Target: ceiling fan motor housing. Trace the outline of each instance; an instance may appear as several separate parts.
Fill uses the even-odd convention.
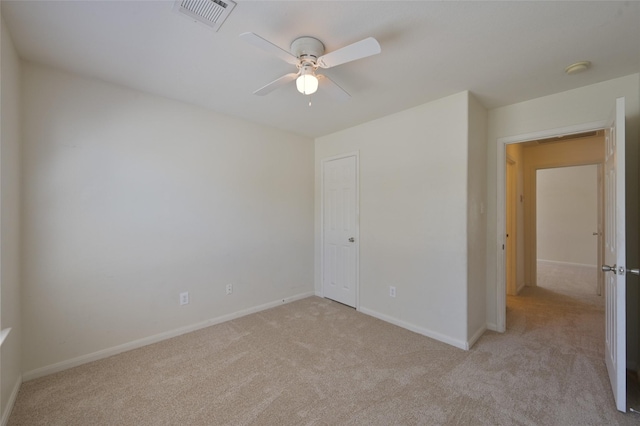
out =
[[[293,41],[290,47],[291,53],[298,58],[302,60],[306,59],[311,60],[315,63],[316,59],[324,54],[325,48],[322,42],[317,39],[312,37],[305,36],[297,38]]]

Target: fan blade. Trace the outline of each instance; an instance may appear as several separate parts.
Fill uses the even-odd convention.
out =
[[[259,89],[254,92],[255,95],[263,96],[268,94],[278,88],[296,79],[299,73],[291,73],[283,76],[271,82]]]
[[[327,92],[330,96],[339,101],[345,101],[350,99],[350,95],[336,83],[328,77],[324,75],[316,75],[319,81],[319,85],[323,91]]]
[[[319,57],[317,60],[318,65],[323,68],[329,68],[359,59],[380,53],[381,49],[379,44],[376,39],[372,37],[367,38]]]
[[[274,44],[259,36],[255,34],[250,32],[245,32],[247,33],[242,33],[239,37],[246,42],[266,51],[273,54],[279,58],[290,64],[297,65],[299,61],[297,57],[288,52]]]

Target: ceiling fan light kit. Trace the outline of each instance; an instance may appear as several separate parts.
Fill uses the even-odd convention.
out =
[[[379,44],[373,36],[326,54],[324,44],[316,38],[306,36],[295,39],[291,44],[289,52],[253,33],[248,32],[240,35],[241,39],[274,55],[298,68],[298,72],[287,74],[256,90],[254,94],[263,96],[295,79],[297,90],[304,95],[309,95],[316,92],[321,80],[323,87],[330,95],[339,100],[349,99],[350,95],[327,76],[315,73],[318,68],[329,68],[380,53],[381,49]]]
[[[310,95],[316,92],[318,88],[318,79],[315,74],[317,67],[317,58],[321,56],[324,52],[324,45],[318,40],[312,37],[300,37],[293,41],[290,47],[291,53],[297,57],[300,61],[298,65],[299,71],[299,75],[296,80],[296,86],[298,91],[305,95]]]
[[[318,88],[318,78],[316,77],[314,72],[315,70],[312,66],[307,64],[301,67],[299,75],[296,80],[296,84],[297,90],[301,93],[306,95],[310,95],[316,92]]]

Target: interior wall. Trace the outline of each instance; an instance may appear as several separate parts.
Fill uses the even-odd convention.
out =
[[[360,177],[360,244],[359,309],[363,312],[463,348],[467,338],[467,139],[468,94],[464,92],[316,139],[315,147],[316,179],[316,264],[315,288],[319,295],[322,291],[320,256],[321,214],[321,163],[323,159],[351,152],[359,152]],[[389,296],[389,288],[392,284],[397,290],[395,299]]]
[[[20,75],[21,67],[20,62],[5,24],[0,15],[0,118],[0,256],[0,327],[5,330],[11,327],[11,331],[2,344],[0,351],[0,416],[5,424],[21,381],[21,342],[22,338],[20,280],[20,222],[21,212],[20,175],[21,153],[20,115],[21,107],[20,95],[21,79]]]
[[[597,177],[598,169],[597,165],[581,166],[543,169],[537,171],[536,217],[537,223],[537,259],[552,262],[576,264],[590,266],[595,268],[597,264],[597,237],[592,234],[598,230],[597,216]]]
[[[313,294],[313,141],[307,138],[228,117],[201,108],[27,63],[24,67],[24,288],[24,369],[31,378],[81,360],[157,336],[161,336],[269,304]],[[189,291],[190,304],[179,306],[179,292]],[[233,294],[225,295],[226,284],[233,284]]]
[[[627,264],[631,266],[640,264],[639,248],[638,207],[639,158],[638,153],[640,118],[640,74],[631,75],[564,92],[494,109],[489,111],[487,167],[488,173],[487,193],[488,201],[487,228],[487,317],[490,328],[497,326],[497,278],[498,270],[497,211],[497,157],[498,139],[571,126],[607,120],[615,104],[615,98],[626,97],[626,170]],[[638,338],[638,280],[636,276],[627,275],[627,332],[628,362],[633,364],[637,360]]]
[[[487,111],[476,99],[473,95],[469,93],[468,134],[467,219],[467,236],[468,240],[467,255],[468,260],[467,283],[467,297],[468,309],[467,340],[474,343],[486,329],[486,247],[486,228],[485,224],[486,198],[486,163]]]

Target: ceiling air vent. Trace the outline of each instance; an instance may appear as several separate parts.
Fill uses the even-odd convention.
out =
[[[230,0],[175,0],[174,9],[191,19],[206,25],[217,31],[236,5],[236,3]]]

